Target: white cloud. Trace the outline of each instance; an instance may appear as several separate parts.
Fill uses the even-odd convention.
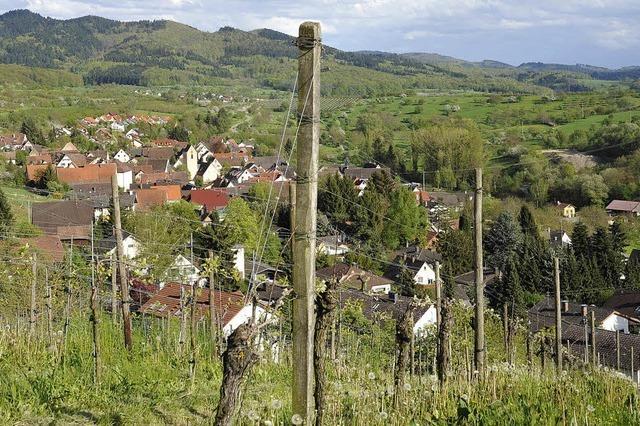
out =
[[[322,22],[326,42],[342,48],[406,51],[431,51],[473,59],[490,58],[514,63],[523,60],[545,60],[565,57],[569,61],[602,63],[600,57],[612,64],[640,63],[640,36],[635,28],[640,20],[640,0],[309,0],[303,4],[282,0],[157,0],[71,0],[0,0],[0,11],[24,7],[56,18],[67,18],[90,14],[125,20],[170,18],[206,30],[215,30],[226,25],[244,29],[269,28],[295,35],[300,22],[308,19]]]

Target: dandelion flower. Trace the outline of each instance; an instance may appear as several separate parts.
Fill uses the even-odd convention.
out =
[[[384,412],[386,411],[382,411],[379,413],[379,417],[383,420],[387,419],[388,417],[388,413]]]
[[[303,420],[302,416],[298,414],[294,414],[291,419],[292,424],[298,426],[296,425],[301,425],[303,424]]]
[[[282,403],[280,400],[276,399],[275,399],[271,401],[271,405],[272,409],[277,410],[281,409],[282,407]]]
[[[368,378],[371,380],[375,380],[376,377],[375,373],[371,372],[368,374]]]
[[[410,391],[411,389],[412,388],[410,383],[405,383],[403,387],[405,391]]]
[[[263,422],[264,426],[273,426],[273,422],[270,420],[266,420]]]
[[[247,414],[247,418],[252,421],[256,421],[260,419],[259,418],[258,414],[254,411],[249,411]]]
[[[595,411],[595,409],[590,403],[587,407],[587,411],[589,411],[591,413]]]

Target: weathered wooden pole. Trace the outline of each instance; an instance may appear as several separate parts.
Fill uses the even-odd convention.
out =
[[[127,276],[124,254],[122,230],[117,176],[114,174],[112,177],[112,193],[114,209],[114,222],[116,238],[116,251],[119,270],[122,313],[124,339],[124,343],[127,350],[131,350],[133,345],[132,336],[132,327],[130,315],[130,299]]]
[[[212,360],[217,359],[219,355],[218,350],[218,340],[217,342],[218,334],[215,307],[215,295],[214,291],[215,283],[215,269],[213,252],[209,250],[209,264],[210,268],[209,273],[209,319],[210,325],[211,353]]]
[[[196,363],[197,348],[196,345],[196,336],[197,306],[198,290],[197,279],[192,284],[190,310],[190,327],[189,331],[190,335],[190,368],[189,372],[191,381],[191,388],[195,387]]]
[[[111,257],[111,311],[112,323],[115,325],[118,319],[118,313],[117,290],[117,282],[118,270],[115,252]]]
[[[556,363],[558,373],[562,372],[562,337],[561,314],[560,289],[560,279],[559,260],[557,256],[554,260],[555,294],[555,341]]]
[[[37,307],[36,303],[37,281],[37,254],[34,253],[32,257],[32,278],[31,291],[30,306],[29,329],[29,337],[30,339],[34,338],[36,329],[36,311]]]
[[[619,372],[620,368],[621,361],[620,344],[620,330],[616,330],[616,368]]]
[[[591,339],[591,351],[592,363],[593,363],[595,367],[597,367],[599,363],[597,359],[596,352],[596,335],[595,318],[595,314],[593,310],[590,313],[590,317]]]
[[[292,240],[293,256],[292,278],[295,295],[293,302],[293,356],[294,360],[292,396],[293,406],[293,413],[303,417],[305,424],[312,424],[314,415],[314,397],[313,392],[314,378],[313,365],[315,265],[316,251],[317,179],[319,147],[321,30],[319,22],[303,22],[299,29],[298,46],[300,51],[299,58],[298,84],[299,88],[297,109],[300,123],[297,152],[297,168],[295,226]]]
[[[437,328],[436,329],[437,333],[439,332],[441,321],[442,294],[442,284],[440,274],[440,262],[436,261],[435,264],[435,272],[436,306],[436,324]]]
[[[475,168],[476,175],[474,205],[474,251],[475,257],[474,262],[475,284],[475,326],[474,357],[475,369],[478,373],[479,378],[484,378],[485,350],[484,319],[484,304],[485,306],[484,293],[483,258],[482,241],[482,168]]]
[[[45,305],[47,320],[47,331],[50,350],[53,348],[53,316],[52,291],[51,287],[49,283],[48,274],[48,268],[45,267]]]
[[[632,345],[630,348],[630,359],[631,375],[632,379],[634,376],[634,348]]]
[[[92,225],[91,246],[91,296],[90,301],[91,315],[93,346],[94,370],[94,385],[99,385],[100,381],[100,372],[101,368],[100,363],[99,325],[98,302],[98,288],[95,277],[94,237],[93,223]]]

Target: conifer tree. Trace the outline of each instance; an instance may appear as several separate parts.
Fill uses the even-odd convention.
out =
[[[532,237],[536,239],[540,238],[536,222],[529,208],[525,205],[523,205],[520,210],[519,217],[519,221],[522,232],[525,236]]]
[[[0,188],[0,239],[4,239],[11,228],[14,222],[14,217],[12,212],[11,207],[3,191]]]
[[[484,240],[484,246],[488,260],[488,264],[499,269],[500,271],[504,271],[507,261],[513,256],[522,240],[521,233],[519,228],[511,214],[507,212],[503,212],[498,217],[491,228],[486,234]]]
[[[585,257],[589,257],[590,251],[589,237],[587,228],[585,224],[579,221],[575,226],[571,238],[573,251],[576,257],[576,258]]]

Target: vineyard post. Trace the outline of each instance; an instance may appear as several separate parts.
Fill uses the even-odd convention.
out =
[[[593,310],[590,313],[590,317],[591,339],[591,352],[592,362],[594,365],[594,367],[597,367],[599,363],[597,359],[596,352],[596,335],[595,318],[595,314]]]
[[[36,329],[36,301],[37,279],[37,254],[34,253],[32,256],[32,278],[31,291],[30,306],[29,329],[29,337],[30,339],[34,338],[35,333]]]
[[[620,364],[621,364],[620,360],[621,356],[620,349],[620,330],[616,330],[616,369],[620,371]]]
[[[45,306],[47,317],[47,331],[50,349],[54,348],[53,347],[53,322],[52,299],[52,290],[49,281],[48,272],[48,268],[45,267],[45,300],[46,298]]]
[[[124,260],[123,238],[122,233],[121,217],[117,176],[115,173],[112,177],[112,193],[114,209],[114,222],[116,238],[116,250],[119,269],[121,298],[122,314],[124,338],[124,342],[126,349],[130,351],[133,345],[132,338],[132,327],[130,315],[130,298],[128,286],[126,267]]]
[[[91,296],[90,301],[91,315],[93,346],[94,370],[94,385],[99,385],[100,381],[100,353],[99,336],[98,297],[98,288],[95,277],[95,267],[94,244],[94,234],[93,225],[92,223],[91,232]]]
[[[117,277],[118,273],[116,257],[116,253],[113,253],[111,257],[111,264],[112,268],[111,275],[111,312],[112,322],[114,325],[117,324],[118,316],[117,287]]]
[[[435,279],[436,301],[436,326],[437,326],[436,330],[438,333],[441,323],[442,292],[442,287],[441,289],[442,284],[440,274],[440,262],[436,261],[435,264]]]
[[[292,278],[295,295],[293,301],[293,355],[294,359],[292,395],[293,413],[302,416],[305,424],[313,424],[314,410],[314,397],[313,393],[314,379],[313,365],[314,341],[314,304],[317,197],[317,176],[319,149],[321,28],[318,22],[305,22],[300,25],[297,43],[299,48],[298,95],[299,133],[297,153],[297,168],[295,225],[292,237],[293,259]]]
[[[475,168],[476,177],[475,182],[474,211],[474,251],[475,257],[474,261],[475,283],[475,329],[474,352],[474,362],[479,378],[484,378],[485,348],[484,311],[485,302],[484,297],[483,254],[482,243],[482,168]]]
[[[210,332],[211,354],[212,360],[215,360],[218,356],[218,347],[217,338],[218,334],[217,325],[215,314],[215,297],[214,289],[215,285],[214,282],[215,278],[214,261],[213,253],[210,249],[209,254],[210,267],[209,274],[209,312]]]
[[[557,256],[554,260],[555,294],[555,338],[556,366],[559,374],[562,370],[562,338],[561,313],[560,290],[560,279],[559,260]]]

